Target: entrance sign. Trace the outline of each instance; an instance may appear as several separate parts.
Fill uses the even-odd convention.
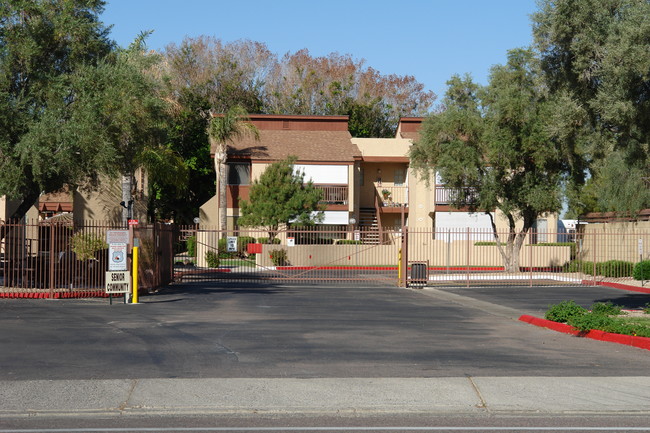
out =
[[[108,267],[109,271],[125,271],[128,269],[127,264],[127,243],[109,243],[109,263]]]
[[[129,243],[129,230],[108,230],[106,234],[106,242],[109,244],[114,243],[118,243],[118,244],[122,243],[127,244]]]
[[[237,250],[237,237],[227,237],[227,251],[230,252],[236,252]]]
[[[107,294],[126,293],[130,293],[131,289],[131,279],[130,272],[126,271],[119,271],[115,272],[108,271],[106,274],[106,284],[105,291]]]

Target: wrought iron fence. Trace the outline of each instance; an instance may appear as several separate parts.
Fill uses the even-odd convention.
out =
[[[514,250],[507,242],[508,233],[498,233],[498,241],[492,231],[463,229],[438,231],[403,228],[379,228],[353,226],[293,227],[270,233],[262,230],[238,230],[224,231],[198,225],[188,226],[156,224],[134,226],[130,234],[140,242],[139,286],[145,290],[181,281],[254,282],[321,284],[337,283],[407,285],[412,278],[415,263],[419,270],[426,269],[426,285],[462,284],[466,286],[490,284],[546,285],[551,284],[596,284],[607,281],[641,285],[631,277],[633,268],[640,260],[650,260],[650,232],[629,229],[610,232],[590,230],[573,234],[549,232],[530,232]],[[108,264],[106,230],[121,228],[110,224],[67,221],[60,223],[38,221],[26,223],[6,223],[0,226],[0,286],[3,291],[24,291],[58,293],[103,292]],[[420,271],[416,280],[423,279]]]
[[[108,269],[108,247],[106,240],[106,231],[123,228],[113,224],[95,221],[75,221],[63,219],[59,220],[16,222],[6,222],[0,226],[0,285],[4,290],[45,291],[53,298],[61,294],[87,293],[98,294],[103,292],[105,285],[105,274]],[[142,289],[148,289],[171,283],[173,274],[170,254],[165,254],[165,250],[171,248],[175,234],[173,227],[157,224],[133,227],[131,234],[140,241],[139,284]]]

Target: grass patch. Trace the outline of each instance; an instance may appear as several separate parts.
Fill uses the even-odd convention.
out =
[[[581,331],[587,332],[591,330],[600,330],[605,332],[635,336],[650,337],[650,315],[640,316],[625,316],[621,315],[621,307],[615,305],[610,302],[593,304],[589,310],[578,305],[573,301],[564,301],[562,303],[550,306],[545,315],[546,319],[561,323],[566,323]]]

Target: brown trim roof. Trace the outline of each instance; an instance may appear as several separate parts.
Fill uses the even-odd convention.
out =
[[[350,134],[346,131],[302,131],[280,130],[261,130],[259,142],[251,138],[246,138],[235,143],[228,147],[228,153],[234,157],[248,156],[252,159],[281,160],[293,155],[297,156],[299,160],[326,161],[342,161],[346,162],[353,161],[361,154],[357,146],[352,143]]]
[[[228,155],[233,158],[249,158],[257,160],[282,160],[291,155],[297,156],[300,161],[311,161],[350,162],[360,158],[361,153],[357,146],[351,142],[351,136],[348,130],[348,116],[308,116],[286,115],[249,115],[252,123],[258,128],[260,134],[259,141],[249,136],[228,145]]]

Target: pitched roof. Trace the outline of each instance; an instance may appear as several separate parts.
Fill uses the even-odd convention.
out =
[[[247,157],[259,160],[281,160],[286,158],[290,155],[296,155],[299,161],[342,162],[351,162],[360,157],[361,152],[351,140],[351,136],[347,129],[348,116],[295,116],[273,115],[250,115],[251,121],[258,129],[260,133],[259,142],[250,136],[229,144],[227,153],[232,157]]]

